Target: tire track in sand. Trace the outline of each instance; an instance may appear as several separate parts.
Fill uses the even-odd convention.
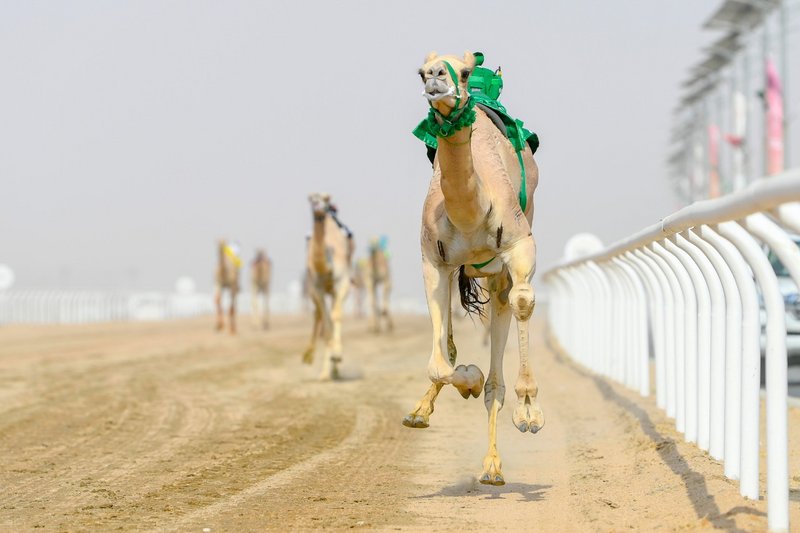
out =
[[[169,527],[158,527],[152,531],[184,531],[194,528],[199,529],[206,526],[214,517],[225,511],[242,506],[252,499],[257,498],[273,490],[293,482],[298,478],[325,464],[333,461],[352,450],[369,437],[376,425],[379,416],[374,410],[365,406],[358,406],[355,415],[355,423],[350,433],[338,444],[289,467],[271,475],[243,490],[224,499],[220,499],[209,505],[183,516]]]

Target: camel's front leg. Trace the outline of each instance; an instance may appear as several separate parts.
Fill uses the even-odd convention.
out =
[[[517,321],[520,359],[520,367],[515,389],[518,399],[518,404],[512,416],[513,422],[521,432],[537,432],[544,426],[544,416],[537,400],[538,386],[528,357],[529,347],[529,321],[535,307],[535,296],[530,280],[534,272],[536,247],[532,235],[517,243],[503,254],[503,259],[511,272],[512,286],[509,296],[509,304]]]
[[[428,364],[428,375],[432,382],[444,384],[452,382],[454,367],[446,358],[448,333],[444,325],[450,321],[450,274],[447,270],[438,268],[423,258],[423,275],[427,301],[432,328],[433,338],[432,352]]]
[[[387,280],[383,284],[383,292],[381,305],[382,307],[382,315],[385,317],[388,331],[392,332],[394,328],[389,306],[389,298],[391,291],[391,282]]]
[[[444,326],[445,322],[450,323],[451,316],[450,301],[450,272],[444,269],[440,269],[423,259],[423,273],[429,310],[433,332],[433,343],[432,352],[428,366],[429,377],[433,383],[453,384],[466,399],[470,394],[477,398],[483,388],[484,376],[478,367],[474,365],[460,365],[457,369],[444,357],[448,350],[448,340],[451,334]]]
[[[511,311],[508,304],[508,293],[510,285],[507,273],[504,271],[490,279],[490,317],[489,332],[491,343],[491,365],[484,389],[484,400],[488,413],[488,431],[489,441],[488,450],[483,462],[483,471],[479,479],[482,484],[501,485],[505,484],[501,469],[502,463],[497,450],[496,435],[496,426],[498,413],[504,404],[505,388],[503,373],[503,358],[508,335],[511,317]]]
[[[262,329],[269,329],[269,314],[270,310],[269,301],[269,290],[265,290],[262,294],[263,294],[262,317]]]
[[[313,309],[314,317],[309,344],[303,355],[302,360],[304,364],[310,364],[312,363],[317,340],[321,333],[322,323],[322,313],[315,299],[313,302],[314,310]]]
[[[332,327],[328,348],[327,363],[323,368],[322,379],[338,379],[339,376],[338,365],[342,360],[342,350],[341,333],[344,302],[348,293],[350,284],[349,276],[342,276],[336,285],[330,315],[330,323]]]
[[[372,275],[370,275],[366,284],[368,295],[368,306],[370,310],[372,318],[372,323],[371,330],[376,333],[380,333],[380,316],[377,297],[377,286]]]
[[[229,313],[229,325],[230,333],[235,335],[236,331],[236,303],[237,293],[235,290],[231,290],[230,304]]]
[[[215,290],[215,294],[214,299],[216,310],[216,330],[221,331],[224,327],[224,316],[222,304],[222,291],[221,287],[217,286]]]
[[[258,289],[254,283],[251,288],[251,322],[254,327],[258,327],[261,322],[261,295]]]
[[[444,384],[445,383],[433,383],[420,401],[416,405],[413,411],[405,417],[402,422],[405,426],[413,428],[425,428],[429,427],[429,418],[434,410],[434,403]],[[448,358],[451,365],[455,364],[457,357],[457,349],[453,339],[452,328],[452,315],[448,320]]]

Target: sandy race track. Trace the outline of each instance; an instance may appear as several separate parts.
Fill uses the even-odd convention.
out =
[[[507,486],[482,486],[475,481],[486,447],[486,413],[481,399],[463,400],[451,386],[444,389],[428,429],[407,429],[399,422],[429,385],[425,372],[430,343],[427,317],[400,317],[395,334],[376,336],[367,332],[367,322],[346,321],[344,381],[333,383],[316,382],[320,359],[312,369],[299,364],[310,326],[306,318],[278,318],[270,332],[256,331],[243,321],[239,337],[211,332],[211,319],[169,323],[1,328],[0,341],[0,531],[244,531],[331,528],[337,529],[571,531],[766,529],[765,502],[741,499],[736,485],[722,476],[722,467],[692,445],[686,445],[650,399],[638,400],[636,394],[592,376],[554,353],[545,345],[542,320],[534,321],[533,357],[547,423],[539,435],[521,434],[512,426],[513,386],[509,385],[499,424],[499,443]],[[456,322],[459,361],[488,367],[488,352],[480,344],[480,332],[469,319]],[[800,412],[790,410],[793,527],[800,526]],[[512,384],[517,370],[516,343],[510,341],[506,359],[506,380]]]

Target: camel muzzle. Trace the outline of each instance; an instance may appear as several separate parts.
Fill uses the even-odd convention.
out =
[[[455,96],[455,86],[449,86],[440,82],[438,83],[434,80],[429,80],[426,84],[425,89],[422,94],[428,101],[433,102],[439,101],[447,97]],[[443,84],[446,88],[446,89],[442,87]]]

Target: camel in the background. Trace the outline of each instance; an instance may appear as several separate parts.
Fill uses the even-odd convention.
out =
[[[309,284],[309,293],[314,306],[314,321],[310,343],[303,356],[303,363],[312,364],[317,339],[321,334],[325,341],[325,351],[321,379],[338,379],[338,366],[342,358],[341,328],[343,305],[351,283],[350,272],[353,248],[352,233],[338,219],[335,208],[330,201],[330,194],[313,194],[309,196],[313,218],[313,232],[308,244],[307,268]],[[330,296],[331,302],[329,307],[325,298]]]
[[[371,309],[373,322],[372,327],[373,331],[377,333],[381,331],[381,318],[385,320],[388,332],[393,330],[393,324],[389,309],[389,297],[391,290],[391,277],[388,259],[388,252],[385,239],[373,238],[370,243],[368,260],[365,265],[366,269],[364,273],[365,287],[369,300],[369,308]],[[378,297],[378,287],[382,286],[382,296]]]
[[[352,281],[354,308],[354,315],[358,318],[363,318],[364,314],[364,300],[366,289],[367,263],[367,258],[359,258],[354,265]]]
[[[272,265],[271,261],[264,250],[258,250],[256,256],[251,264],[251,293],[252,315],[253,324],[257,327],[267,329],[269,325],[269,292],[272,269]]]
[[[224,315],[222,303],[223,291],[228,290],[230,299],[229,316],[229,327],[231,333],[236,333],[236,298],[239,291],[239,274],[241,263],[238,246],[234,244],[229,244],[224,240],[219,240],[218,245],[218,262],[215,274],[215,294],[214,298],[217,312],[216,329],[221,331],[224,327]]]
[[[432,180],[423,209],[421,236],[424,282],[433,331],[433,347],[428,366],[428,373],[433,385],[403,422],[406,426],[423,428],[428,426],[436,397],[445,384],[453,384],[465,398],[478,396],[483,388],[489,423],[489,445],[479,480],[483,484],[504,485],[496,442],[496,421],[505,397],[502,362],[512,314],[517,321],[520,362],[519,375],[514,388],[518,402],[512,416],[514,424],[522,432],[538,432],[544,424],[543,413],[537,400],[538,387],[529,359],[529,321],[534,309],[535,299],[531,279],[534,273],[536,248],[532,234],[533,196],[538,180],[538,170],[532,154],[539,141],[519,123],[503,120],[503,116],[485,105],[467,90],[467,83],[476,65],[476,56],[467,51],[464,57],[429,55],[419,73],[425,86],[424,93],[431,107],[428,117],[414,133],[437,149]],[[491,336],[491,363],[485,386],[483,372],[475,365],[455,367],[456,349],[452,334],[450,288],[453,275],[458,275],[462,305],[468,310],[478,310],[482,304],[489,303]],[[488,296],[485,300],[474,278],[485,277]],[[515,137],[513,142],[500,130],[501,126],[514,130]],[[498,76],[485,69],[488,75],[475,71],[493,82]]]

